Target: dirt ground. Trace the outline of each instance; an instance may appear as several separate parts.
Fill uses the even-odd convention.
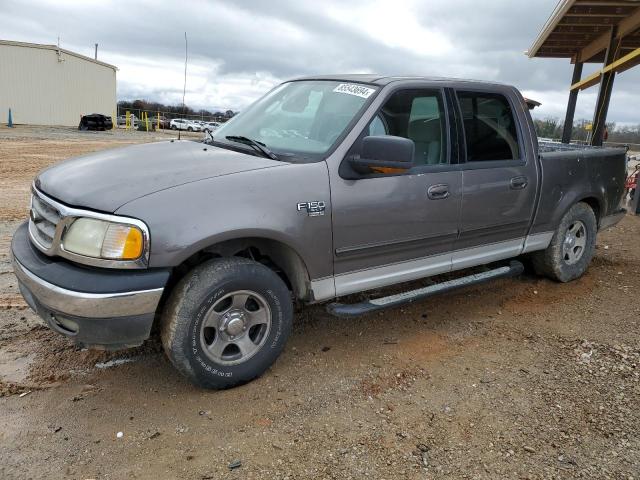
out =
[[[596,256],[587,275],[571,284],[558,284],[529,274],[427,300],[411,306],[353,320],[332,319],[321,306],[298,308],[294,332],[280,360],[261,378],[243,387],[221,392],[197,390],[172,369],[155,338],[138,349],[113,353],[80,350],[47,328],[21,301],[9,263],[10,236],[27,214],[29,185],[37,171],[68,157],[115,146],[168,138],[162,135],[123,132],[83,133],[71,130],[26,128],[0,131],[0,478],[149,479],[323,478],[492,479],[640,479],[640,307],[634,293],[640,286],[640,251],[633,246],[640,235],[640,218],[628,215],[619,226],[599,236]]]

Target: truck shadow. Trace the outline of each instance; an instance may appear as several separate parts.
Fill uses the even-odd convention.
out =
[[[409,367],[428,368],[432,362],[445,361],[470,339],[483,336],[494,321],[508,315],[515,316],[540,312],[561,299],[568,289],[575,295],[586,294],[594,287],[591,274],[567,286],[539,278],[527,272],[517,279],[503,279],[426,299],[404,306],[348,319],[336,318],[327,313],[325,304],[296,307],[293,333],[281,357],[263,377],[240,389],[252,391],[270,379],[285,377],[302,381],[311,370],[319,382],[323,378],[330,384],[337,379],[336,375],[346,378],[374,365],[392,363],[401,368]],[[142,380],[151,390],[168,388],[185,392],[198,392],[175,371],[164,355],[157,331],[142,347],[115,352],[82,349],[42,325],[15,338],[11,348],[15,351],[28,352],[28,363],[19,355],[14,362],[22,364],[19,381],[15,382],[16,377],[0,379],[12,391],[38,390],[70,384],[116,382],[119,376],[124,383],[121,388],[136,388]],[[447,275],[341,298],[342,302],[351,303],[421,287],[455,277]],[[33,315],[29,310],[24,315]]]

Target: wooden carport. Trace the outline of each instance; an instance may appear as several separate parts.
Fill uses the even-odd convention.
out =
[[[528,57],[559,58],[569,58],[574,67],[562,139],[565,144],[570,142],[578,92],[585,89],[599,84],[599,91],[593,118],[592,145],[602,145],[608,108],[616,74],[640,64],[640,0],[560,0],[556,7],[527,53]],[[582,79],[583,63],[602,63],[602,68]]]

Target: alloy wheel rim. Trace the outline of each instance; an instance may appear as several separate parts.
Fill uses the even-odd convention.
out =
[[[265,343],[271,328],[271,311],[268,303],[260,294],[247,290],[237,290],[229,293],[220,298],[209,308],[201,325],[200,332],[200,340],[202,349],[211,360],[220,365],[235,365],[245,362],[255,355]]]
[[[578,262],[582,257],[586,248],[587,242],[587,232],[585,224],[581,220],[576,220],[568,227],[562,247],[562,251],[563,259],[568,265],[572,265]]]

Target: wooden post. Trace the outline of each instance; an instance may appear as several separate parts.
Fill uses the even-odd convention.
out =
[[[593,128],[591,140],[591,145],[598,146],[602,146],[605,128],[606,128],[606,121],[615,75],[615,71],[611,70],[602,74],[599,89],[593,120]],[[612,26],[610,32],[609,43],[605,56],[604,67],[614,62],[617,52],[616,44],[617,30],[617,26]]]
[[[571,139],[575,111],[579,89],[570,90],[567,108],[562,135],[562,143],[569,144]],[[583,67],[583,63],[576,61],[573,72],[571,86],[580,81]]]

